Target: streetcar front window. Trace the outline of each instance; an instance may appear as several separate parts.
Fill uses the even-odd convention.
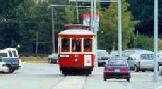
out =
[[[92,39],[84,39],[84,52],[92,52]]]
[[[63,39],[62,40],[61,51],[64,52],[70,52],[70,39],[65,38]]]
[[[81,52],[81,39],[73,39],[72,42],[72,51],[75,52]]]

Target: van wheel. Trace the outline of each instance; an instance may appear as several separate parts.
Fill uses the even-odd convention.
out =
[[[14,71],[14,70],[11,66],[7,66],[8,68],[7,74],[8,73],[13,73]]]

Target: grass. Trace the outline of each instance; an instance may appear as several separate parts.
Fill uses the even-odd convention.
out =
[[[35,57],[32,56],[28,57],[21,57],[22,62],[29,63],[47,63],[48,61],[48,57]]]

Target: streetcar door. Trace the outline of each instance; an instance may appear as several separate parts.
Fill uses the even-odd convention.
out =
[[[84,54],[85,52],[84,59],[84,66],[92,66],[92,39],[86,38],[85,38],[83,43],[84,47],[83,46],[84,50]]]

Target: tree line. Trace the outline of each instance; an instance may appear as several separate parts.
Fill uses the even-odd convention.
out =
[[[38,41],[38,54],[48,54],[52,52],[52,33],[51,28],[52,30],[51,17],[51,7],[48,6],[51,4],[58,4],[69,5],[64,7],[55,7],[54,10],[55,35],[56,40],[55,43],[57,44],[57,33],[64,30],[64,24],[69,23],[77,23],[77,18],[76,20],[77,15],[76,10],[73,6],[77,4],[74,2],[70,2],[67,0],[7,0],[3,1],[0,1],[1,5],[0,6],[0,49],[11,47],[17,47],[17,45],[20,45],[19,51],[24,55],[28,55],[35,54],[37,39]],[[152,50],[153,48],[153,0],[122,0],[123,6],[122,10],[123,32],[122,30],[123,36],[122,40],[123,44],[123,49],[132,48],[140,48]],[[98,32],[98,49],[105,49],[109,51],[113,50],[117,50],[117,25],[118,27],[117,20],[118,22],[117,13],[117,3],[109,3],[105,4],[97,3],[97,11],[100,15],[100,29]],[[160,0],[159,1],[159,37],[161,37],[162,32],[161,28],[162,22],[162,1]],[[90,8],[79,8],[79,23],[82,23],[82,19],[81,15],[85,10],[90,12]],[[89,5],[89,3],[78,3],[81,5]]]

